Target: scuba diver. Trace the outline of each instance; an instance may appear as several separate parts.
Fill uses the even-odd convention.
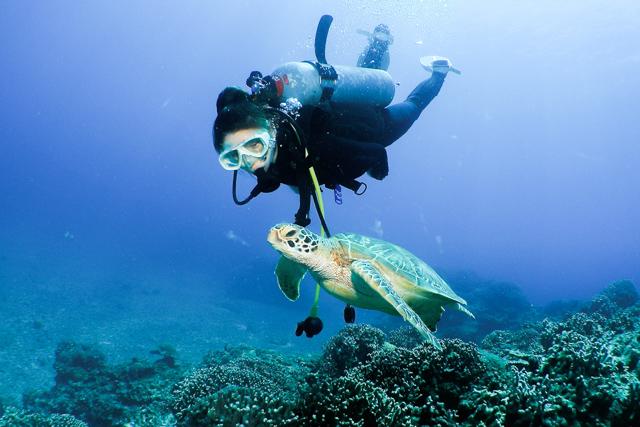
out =
[[[216,117],[213,128],[213,142],[223,168],[234,172],[233,197],[236,204],[243,205],[259,194],[275,191],[282,183],[291,187],[299,193],[299,205],[294,222],[302,227],[310,224],[309,210],[312,196],[318,209],[317,196],[312,189],[319,184],[339,192],[342,185],[358,194],[364,193],[367,185],[356,180],[366,173],[375,179],[382,180],[389,173],[386,149],[408,131],[411,126],[439,92],[449,71],[458,72],[445,57],[425,57],[421,59],[422,66],[431,72],[431,76],[417,85],[404,101],[389,106],[395,92],[395,84],[386,70],[389,64],[389,45],[394,41],[386,24],[377,25],[372,34],[359,30],[369,38],[369,43],[359,58],[358,67],[332,66],[326,63],[324,48],[331,17],[326,15],[321,19],[316,36],[316,62],[295,62],[286,64],[264,78],[260,72],[253,71],[247,81],[252,94],[236,87],[227,87],[218,96]],[[236,193],[237,172],[241,169],[257,176],[257,184],[246,199],[238,200]],[[328,235],[326,224],[318,208],[319,218]]]

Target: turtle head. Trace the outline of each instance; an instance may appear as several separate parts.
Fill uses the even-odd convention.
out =
[[[270,229],[267,240],[276,250],[286,257],[294,261],[307,265],[309,260],[314,252],[316,252],[319,246],[319,236],[303,227],[294,224],[284,223],[276,225]]]

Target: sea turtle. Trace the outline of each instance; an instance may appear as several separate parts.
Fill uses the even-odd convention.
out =
[[[435,331],[437,323],[441,317],[445,306],[450,306],[474,318],[473,314],[465,307],[465,300],[456,295],[443,279],[425,263],[403,248],[382,240],[351,233],[338,234],[330,238],[323,238],[305,228],[292,224],[279,224],[269,229],[268,242],[282,255],[275,271],[279,287],[288,299],[295,301],[299,296],[300,282],[308,270],[315,280],[330,294],[347,303],[361,308],[377,310],[394,315],[400,315],[414,327],[428,341],[439,349],[440,345],[431,331]]]

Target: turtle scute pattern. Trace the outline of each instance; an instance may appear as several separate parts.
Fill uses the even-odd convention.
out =
[[[362,254],[366,254],[371,262],[379,262],[384,266],[393,270],[417,286],[424,288],[431,288],[437,293],[456,301],[466,304],[464,300],[455,294],[443,280],[427,265],[413,254],[398,246],[378,239],[351,233],[342,233],[334,236],[346,249],[350,258],[355,259],[361,258]]]

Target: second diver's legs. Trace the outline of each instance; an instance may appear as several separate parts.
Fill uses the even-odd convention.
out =
[[[384,70],[388,70],[390,61],[389,54],[389,47],[393,42],[393,37],[391,36],[389,28],[384,24],[380,24],[374,28],[373,34],[359,30],[360,33],[366,35],[369,40],[369,44],[360,55],[357,62],[358,67]]]
[[[405,101],[390,106],[384,109],[383,114],[384,126],[384,130],[383,134],[378,142],[386,147],[390,145],[406,133],[421,113],[427,106],[438,94],[445,80],[446,73],[434,72],[430,78],[420,83],[410,94]]]

